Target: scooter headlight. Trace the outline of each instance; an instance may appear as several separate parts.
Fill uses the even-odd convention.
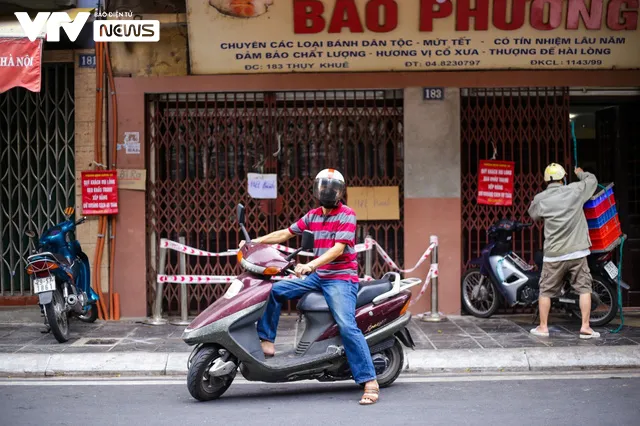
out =
[[[230,285],[223,297],[223,298],[228,299],[230,299],[234,297],[243,289],[244,285],[240,280],[233,280]]]
[[[253,273],[260,274],[264,274],[266,268],[262,267],[259,266],[247,261],[245,258],[241,259],[241,267],[246,270]]]

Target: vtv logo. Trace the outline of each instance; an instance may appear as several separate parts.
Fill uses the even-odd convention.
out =
[[[28,39],[32,42],[36,40],[41,33],[46,24],[46,41],[51,42],[60,42],[60,28],[63,28],[71,42],[75,42],[84,26],[87,22],[90,16],[90,12],[78,12],[73,21],[66,12],[39,12],[33,22],[27,12],[15,12],[15,15],[20,23]]]

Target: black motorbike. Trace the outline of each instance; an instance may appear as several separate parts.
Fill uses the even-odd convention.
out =
[[[481,257],[472,260],[470,264],[472,268],[466,272],[462,278],[462,287],[463,305],[468,312],[477,317],[487,318],[493,315],[501,304],[511,307],[518,305],[526,307],[536,305],[538,301],[540,272],[542,268],[543,257],[542,252],[535,253],[534,258],[537,268],[530,265],[512,251],[512,240],[513,234],[533,225],[502,218],[488,229],[489,243],[482,251]],[[618,267],[611,261],[612,251],[603,253],[592,253],[587,259],[593,280],[592,301],[590,322],[592,326],[604,326],[616,316],[618,308],[617,289]],[[579,296],[573,292],[567,275],[564,281],[560,296],[552,299],[552,307],[560,308],[580,318]],[[622,288],[629,289],[627,283],[621,282]]]

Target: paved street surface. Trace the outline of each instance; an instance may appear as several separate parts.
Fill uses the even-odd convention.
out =
[[[441,323],[427,323],[414,319],[409,327],[418,350],[451,349],[485,349],[545,347],[601,346],[640,345],[640,316],[636,313],[627,315],[627,325],[621,333],[613,334],[609,331],[617,326],[613,323],[606,327],[596,328],[602,335],[601,340],[579,340],[579,321],[563,314],[552,317],[551,338],[538,338],[528,333],[532,326],[532,315],[505,316],[488,319],[479,319],[469,316],[452,317]],[[73,353],[96,352],[189,352],[190,348],[180,339],[184,326],[167,325],[157,326],[146,325],[139,321],[129,321],[111,322],[99,321],[94,324],[85,324],[73,319],[71,323],[71,340],[64,344],[58,344],[51,334],[41,334],[43,327],[38,307],[0,308],[0,353]],[[297,323],[297,316],[283,316],[279,326],[276,350],[285,351],[292,348],[304,329],[304,323]]]
[[[223,397],[216,401],[201,403],[190,398],[184,380],[135,379],[11,380],[0,380],[0,411],[3,425],[171,425],[225,424],[230,425],[286,425],[290,424],[317,425],[337,424],[348,425],[479,425],[517,424],[522,425],[637,425],[639,417],[640,373],[617,372],[561,375],[445,376],[412,377],[404,376],[390,388],[383,390],[380,402],[373,407],[360,407],[357,403],[361,390],[352,384],[305,382],[291,384],[267,385],[237,380]]]

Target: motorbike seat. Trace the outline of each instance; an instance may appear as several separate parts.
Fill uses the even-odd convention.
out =
[[[371,303],[376,297],[391,290],[393,285],[387,277],[383,279],[360,283],[356,303],[356,308],[358,308]],[[308,293],[301,298],[297,306],[298,310],[309,312],[329,312],[329,308],[325,298],[322,292],[313,291]]]

